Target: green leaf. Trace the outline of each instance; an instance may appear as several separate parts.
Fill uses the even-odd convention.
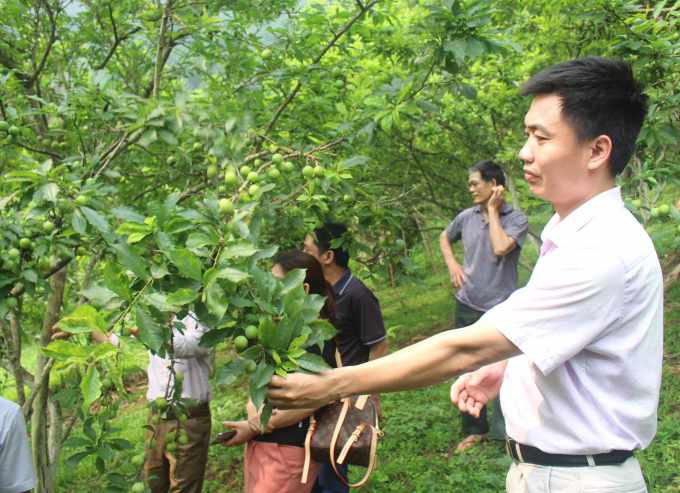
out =
[[[215,382],[216,385],[229,385],[240,376],[242,372],[249,360],[238,358],[231,361],[227,364],[221,367],[217,374]]]
[[[293,331],[293,325],[291,321],[288,316],[284,316],[279,322],[278,326],[276,328],[276,332],[272,346],[276,348],[286,349],[290,342]]]
[[[259,326],[258,337],[259,340],[264,347],[270,347],[274,340],[276,333],[277,327],[269,317],[266,317]]]
[[[253,374],[250,379],[248,391],[254,405],[258,410],[262,405],[266,397],[268,386],[258,387],[257,385],[260,375],[266,367],[267,365],[266,361],[263,358],[259,363],[257,369]]]
[[[269,384],[270,381],[275,372],[276,364],[270,362],[262,371],[259,375],[257,381],[256,388],[259,389]]]
[[[261,434],[264,435],[269,421],[273,412],[273,408],[271,404],[267,402],[264,407],[261,413],[260,419],[261,423]]]
[[[87,207],[80,207],[80,209],[89,223],[98,230],[104,233],[110,233],[108,222],[104,216],[98,212],[94,210]]]
[[[119,263],[126,267],[136,276],[145,280],[147,275],[144,262],[141,256],[134,247],[128,244],[113,244],[112,247],[117,253]]]
[[[105,342],[100,344],[95,347],[94,354],[94,358],[96,362],[102,359],[111,357],[116,354],[121,352],[119,348],[109,342]]]
[[[112,210],[111,213],[113,216],[124,221],[129,221],[144,224],[145,216],[141,215],[136,211],[130,208],[124,207],[117,207]]]
[[[287,293],[284,298],[285,312],[290,314],[300,309],[304,301],[306,294],[303,285],[298,285]]]
[[[62,446],[68,448],[72,447],[76,447],[91,446],[92,442],[79,437],[72,437],[63,442]]]
[[[34,201],[39,205],[43,199],[49,202],[56,203],[59,190],[59,186],[54,183],[49,183],[41,186],[37,188],[33,196]]]
[[[132,295],[129,284],[129,280],[125,273],[125,267],[110,260],[107,260],[104,271],[104,281],[107,287],[123,299],[129,302],[132,302]]]
[[[211,348],[216,346],[220,343],[227,337],[233,334],[233,327],[227,327],[220,329],[213,329],[203,334],[199,342],[198,347],[204,347]]]
[[[252,276],[240,269],[228,267],[217,269],[213,268],[206,271],[203,277],[204,289],[209,289],[212,284],[218,279],[227,279],[232,282],[237,283]]]
[[[108,474],[107,478],[109,482],[122,487],[124,488],[128,488],[129,487],[126,481],[122,475],[118,473],[110,473],[112,474]]]
[[[59,328],[64,331],[74,333],[89,333],[93,331],[99,332],[101,333],[106,332],[105,327],[103,331],[93,320],[88,318],[76,317],[66,317],[58,322]]]
[[[101,382],[99,372],[95,365],[91,365],[86,372],[82,379],[80,386],[84,400],[82,408],[84,410],[88,410],[93,402],[101,395],[100,386],[101,388]]]
[[[303,285],[305,279],[306,273],[306,269],[298,269],[296,268],[286,274],[286,276],[282,279],[280,281],[281,290],[277,293],[279,297],[280,296],[285,296],[288,292],[297,287]]]
[[[104,286],[93,284],[87,288],[77,293],[89,299],[96,299],[102,302],[102,303],[106,303],[117,295],[109,289]]]
[[[186,276],[199,281],[202,281],[201,268],[201,264],[197,257],[192,253],[185,249],[176,249],[174,250],[164,251],[165,254],[172,263],[177,267],[180,272]]]
[[[192,302],[200,296],[200,293],[192,290],[183,288],[167,296],[166,301],[167,303],[173,305],[184,305]]]
[[[46,356],[55,358],[55,359],[59,358],[63,359],[73,357],[83,360],[87,360],[90,356],[91,352],[81,346],[77,346],[69,342],[61,340],[55,340],[49,344],[44,348],[40,348],[41,352]],[[93,350],[94,348],[90,346],[89,348]]]
[[[254,261],[271,258],[273,256],[277,253],[279,247],[276,245],[269,248],[259,251],[252,255],[251,260]]]
[[[296,360],[300,367],[311,372],[317,373],[325,371],[331,368],[327,364],[322,357],[318,355],[310,353],[306,353],[298,358]]]
[[[94,448],[93,450],[81,452],[77,453],[70,457],[64,464],[65,467],[71,469],[75,467],[85,458],[95,453]]]
[[[360,165],[366,163],[369,159],[367,156],[357,155],[343,161],[340,166],[340,169],[344,169],[349,168]]]
[[[240,239],[226,245],[222,251],[220,255],[220,260],[230,259],[236,256],[244,257],[248,257],[254,254],[259,251],[251,242],[245,239]]]
[[[109,449],[105,447],[103,447],[98,450],[97,455],[107,462],[112,462],[114,458],[114,456],[113,452]]]
[[[138,306],[134,306],[133,310],[134,320],[138,330],[138,339],[149,347],[152,351],[157,353],[165,341],[163,335],[162,330],[150,314],[142,309]]]
[[[221,320],[229,306],[228,299],[227,301],[223,288],[218,284],[212,284],[205,292],[206,296],[205,303],[212,314],[216,317],[218,321]]]

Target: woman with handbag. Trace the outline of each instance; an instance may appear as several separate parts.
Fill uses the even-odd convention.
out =
[[[316,410],[274,411],[264,435],[260,434],[259,410],[257,410],[249,399],[247,406],[249,420],[237,422],[223,422],[224,425],[235,429],[237,433],[232,439],[222,444],[227,447],[236,446],[246,443],[244,455],[245,493],[307,493],[311,491],[320,468],[320,464],[310,459],[306,483],[301,483],[305,466],[305,441],[309,427],[310,417]],[[304,285],[307,294],[316,294],[327,297],[320,314],[321,318],[326,319],[337,328],[335,293],[332,286],[325,280],[321,266],[316,258],[309,254],[301,252],[290,252],[277,257],[272,272],[274,276],[281,279],[290,271],[297,268],[306,269]],[[336,368],[335,352],[336,354],[336,342],[332,339],[324,342],[323,352],[317,344],[306,348],[308,352],[321,355],[329,366]]]

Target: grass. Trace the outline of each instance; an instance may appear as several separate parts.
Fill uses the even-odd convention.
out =
[[[379,443],[379,466],[362,490],[373,492],[407,493],[447,491],[456,492],[495,492],[504,490],[505,478],[510,461],[501,442],[485,441],[463,453],[456,452],[456,444],[463,438],[459,413],[449,401],[449,383],[421,390],[383,395],[384,417],[382,428],[385,435]],[[650,491],[656,493],[680,492],[680,475],[677,470],[680,459],[680,283],[676,283],[666,294],[665,311],[665,355],[657,434],[653,444],[645,451],[638,453]],[[452,293],[441,285],[436,276],[423,277],[425,286],[400,287],[399,292],[406,308],[401,307],[392,288],[385,285],[376,293],[381,303],[386,327],[398,327],[389,338],[393,350],[452,327],[455,303]],[[231,449],[215,446],[210,449],[204,492],[221,493],[242,491],[242,447]],[[141,452],[144,432],[140,427],[146,422],[146,402],[142,391],[119,415],[116,425],[123,429],[119,435],[135,443],[135,451],[120,454],[110,470],[116,470],[131,480],[135,471],[128,461],[132,455]],[[220,421],[238,419],[245,417],[246,380],[242,378],[227,388],[215,388],[215,395],[211,404],[213,415],[213,435],[223,429]],[[79,493],[101,492],[107,482],[96,472],[93,459],[87,459],[72,471],[62,465],[71,454],[65,450],[60,459],[58,490]],[[662,255],[671,249],[667,237],[657,238],[657,247]],[[430,271],[429,261],[423,252],[416,252],[416,259]],[[524,254],[530,262],[536,261],[535,253],[528,244]],[[358,480],[365,470],[356,467],[351,470],[351,479]],[[520,285],[526,284],[528,272],[520,268]],[[651,234],[665,230],[667,225],[659,223]],[[79,436],[80,430],[76,429],[72,436]]]

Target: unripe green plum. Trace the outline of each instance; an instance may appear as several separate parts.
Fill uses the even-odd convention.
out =
[[[304,167],[302,171],[303,176],[307,178],[312,178],[314,175],[314,169],[310,166],[308,165]]]
[[[80,195],[75,200],[75,204],[80,207],[85,206],[88,204],[88,199],[86,196]]]
[[[633,199],[631,203],[638,209],[642,207],[643,201],[640,199]]]
[[[106,378],[101,381],[103,387],[108,390],[109,389],[112,387],[112,382],[110,379]]]
[[[256,339],[258,336],[259,331],[258,327],[254,326],[255,325],[250,325],[246,327],[245,332],[245,336],[249,339]]]
[[[248,188],[248,191],[251,197],[254,197],[259,190],[260,188],[258,185],[254,184]]]
[[[176,440],[176,434],[171,432],[172,433],[168,433],[165,437],[166,442],[169,443],[174,443]]]
[[[30,242],[29,246],[30,250],[35,250],[36,246],[37,248],[37,243],[33,241],[31,242]]]
[[[156,414],[152,416],[151,421],[153,425],[158,425],[158,424],[160,421],[160,416]]]
[[[198,142],[197,142],[193,144],[192,149],[197,152],[202,150],[202,144]]]
[[[186,414],[180,414],[179,413],[178,418],[179,423],[185,423],[188,418]]]
[[[166,408],[167,406],[167,402],[163,397],[159,397],[155,399],[155,405],[158,409],[162,410]]]
[[[173,443],[169,443],[167,446],[168,453],[169,452],[174,453],[177,449],[177,444]]]
[[[247,203],[251,201],[251,198],[248,192],[249,191],[243,190],[239,195],[239,203]]]
[[[7,131],[8,131],[9,135],[13,137],[18,137],[20,133],[20,129],[18,127],[14,126],[10,126]]]
[[[326,79],[329,75],[330,74],[326,71],[322,71],[320,72],[319,73],[319,79],[324,80],[322,79]]]
[[[9,124],[5,121],[4,120],[0,120],[0,132],[7,132],[9,128]]]
[[[207,168],[206,172],[207,174],[208,179],[212,180],[216,177],[217,173],[217,169],[216,165],[212,164],[210,164]]]
[[[13,270],[15,266],[15,262],[13,260],[9,259],[4,263],[3,268],[7,270]]]
[[[653,219],[659,219],[660,215],[659,210],[658,208],[652,208],[650,211],[650,217]]]
[[[261,52],[261,58],[264,60],[268,60],[272,58],[272,51],[268,49],[266,49]]]
[[[131,492],[134,493],[143,493],[145,489],[145,485],[142,483],[135,483],[132,487]]]
[[[87,254],[87,249],[81,246],[79,246],[76,250],[76,254],[79,256],[83,256]]]
[[[252,374],[256,371],[257,367],[257,365],[254,360],[253,362],[252,360],[245,365],[244,370],[247,374]]]
[[[248,165],[244,165],[240,170],[241,176],[246,177],[252,170]]]
[[[176,160],[175,156],[169,156],[167,159],[167,163],[168,165],[172,165]]]
[[[178,436],[186,436],[186,430],[184,429],[179,429],[178,432]]]
[[[182,383],[184,379],[184,374],[180,373],[176,373],[174,378],[176,383]]]
[[[55,227],[54,223],[50,221],[46,221],[43,225],[42,229],[44,233],[44,234],[49,235],[55,228]]]
[[[146,440],[145,444],[147,448],[151,448],[152,449],[156,447],[157,443],[158,442],[154,439],[151,438]]]
[[[276,153],[274,154],[273,154],[271,159],[273,163],[278,164],[280,164],[283,160],[282,154]]]
[[[42,272],[46,272],[50,270],[51,266],[50,261],[48,260],[42,260],[39,265],[39,267]]]
[[[132,457],[131,462],[133,466],[138,468],[142,466],[144,463],[144,456],[142,455],[137,455]]]
[[[348,195],[344,195],[343,200],[345,203],[349,203],[353,201],[354,200],[353,197],[352,197]]]
[[[28,238],[21,238],[19,244],[22,249],[26,249],[30,248],[31,242],[32,241]]]
[[[224,198],[219,200],[219,207],[222,214],[233,214],[234,210],[234,205],[232,201],[228,199]]]
[[[257,183],[259,180],[259,174],[256,172],[249,172],[246,179],[252,183]]]
[[[333,77],[337,77],[341,75],[342,71],[341,72],[341,68],[336,66],[335,68],[334,66],[331,73]]]
[[[224,185],[219,185],[218,190],[220,194],[225,194],[227,191],[227,187]]]
[[[132,331],[130,328],[126,327],[122,329],[122,335],[126,337],[130,337],[132,335]]]
[[[238,178],[236,174],[232,172],[229,171],[225,173],[225,183],[232,186],[237,184],[238,180]]]
[[[108,421],[104,423],[102,427],[104,431],[108,431],[110,430],[112,426],[110,422],[108,422]]]
[[[324,178],[325,176],[325,170],[324,168],[320,166],[316,166],[314,169],[314,173],[316,177],[320,178]]]
[[[69,146],[70,145],[66,142],[63,142],[59,144],[60,151],[65,152],[68,150]]]
[[[237,351],[241,352],[247,348],[248,344],[248,340],[245,336],[241,335],[240,335],[235,338],[234,339],[234,345]]]
[[[664,216],[668,216],[670,212],[670,206],[667,204],[663,204],[659,206],[659,215],[663,217]]]
[[[277,180],[279,179],[281,174],[279,170],[275,168],[271,168],[268,172],[268,177],[273,180]]]
[[[51,149],[56,152],[57,151],[59,151],[60,147],[59,143],[57,141],[53,141],[50,146]]]
[[[316,189],[321,189],[322,187],[322,180],[321,180],[318,178],[314,178],[313,181],[313,183]]]
[[[8,254],[11,259],[16,260],[20,257],[20,252],[19,250],[15,248],[11,248],[10,250],[9,248]]]
[[[345,82],[341,79],[337,79],[334,84],[335,88],[339,89],[343,89],[345,86]]]
[[[182,446],[188,444],[188,438],[185,436],[180,436],[177,441],[178,444]]]
[[[18,306],[18,302],[17,298],[13,297],[9,297],[5,299],[7,306],[9,309],[13,309],[17,307]]]
[[[286,162],[285,165],[285,171],[288,173],[290,173],[294,171],[295,167],[295,165],[291,162]]]

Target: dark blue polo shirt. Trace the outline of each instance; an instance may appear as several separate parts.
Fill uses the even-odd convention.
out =
[[[370,352],[369,346],[382,340],[387,336],[378,300],[362,281],[352,275],[349,268],[334,285],[337,305],[336,312],[339,323],[338,328],[340,332],[335,336],[342,359],[343,366],[350,366],[362,364],[369,360]]]
[[[446,231],[450,242],[462,241],[464,252],[463,271],[467,280],[455,295],[460,302],[472,309],[485,312],[504,301],[517,289],[518,275],[517,270],[521,249],[528,233],[528,220],[525,214],[515,209],[508,202],[499,213],[501,225],[506,234],[515,240],[517,245],[513,251],[502,257],[496,257],[491,243],[488,223],[484,219],[481,204],[463,211],[451,222]]]

